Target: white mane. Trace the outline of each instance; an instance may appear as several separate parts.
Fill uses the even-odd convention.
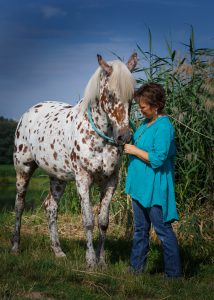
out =
[[[121,101],[126,102],[130,100],[133,96],[134,90],[135,80],[126,65],[122,62],[118,60],[108,62],[108,64],[113,67],[113,71],[109,78],[109,90],[117,95],[121,100]],[[100,66],[92,76],[89,81],[85,89],[84,96],[82,101],[80,105],[82,113],[86,110],[89,103],[95,101],[96,98],[100,99],[100,75],[103,70]]]

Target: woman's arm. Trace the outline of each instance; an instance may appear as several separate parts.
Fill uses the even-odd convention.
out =
[[[174,135],[171,137],[170,127],[169,126],[163,128],[159,127],[155,134],[154,139],[154,144],[152,148],[149,152],[142,150],[133,145],[129,144],[125,144],[124,149],[125,153],[134,155],[146,162],[150,164],[152,168],[158,168],[162,166],[167,158],[170,147],[171,141],[173,139]]]
[[[133,145],[129,144],[125,144],[124,147],[124,152],[127,154],[135,155],[136,156],[144,161],[148,163],[150,163],[149,159],[148,158],[148,152],[145,151],[140,149]]]

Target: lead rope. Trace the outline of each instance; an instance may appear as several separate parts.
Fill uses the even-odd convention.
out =
[[[176,121],[185,127],[194,132],[204,137],[213,141],[214,141],[214,138],[208,136],[193,129],[182,122],[175,118],[171,115],[167,114],[167,116],[168,116]],[[134,125],[131,121],[130,121],[129,120],[130,126],[133,130],[134,132],[136,129]]]
[[[176,121],[185,127],[194,132],[202,136],[206,137],[206,138],[211,140],[214,141],[214,138],[208,136],[197,131],[186,125],[177,119],[170,115],[168,115],[168,116]]]

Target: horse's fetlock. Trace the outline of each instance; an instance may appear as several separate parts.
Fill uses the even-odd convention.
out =
[[[16,199],[15,206],[15,211],[18,212],[23,210],[24,208],[24,200],[22,199]]]
[[[109,224],[109,220],[110,219],[99,216],[99,221],[98,219],[99,227],[103,230],[107,230]]]
[[[94,223],[86,223],[85,225],[85,229],[88,230],[93,230],[94,228]]]
[[[100,227],[101,230],[106,231],[108,228],[108,224],[105,225],[101,224]]]

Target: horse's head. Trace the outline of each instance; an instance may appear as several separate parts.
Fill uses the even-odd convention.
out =
[[[137,55],[135,52],[130,58],[127,64],[125,64],[119,60],[112,61],[107,63],[100,55],[97,55],[99,64],[101,68],[100,74],[99,99],[99,103],[102,109],[106,114],[108,118],[110,124],[113,130],[113,138],[117,144],[123,144],[130,141],[131,137],[131,134],[129,126],[129,117],[131,102],[133,97],[134,91],[135,80],[131,73],[135,67],[137,63]]]

